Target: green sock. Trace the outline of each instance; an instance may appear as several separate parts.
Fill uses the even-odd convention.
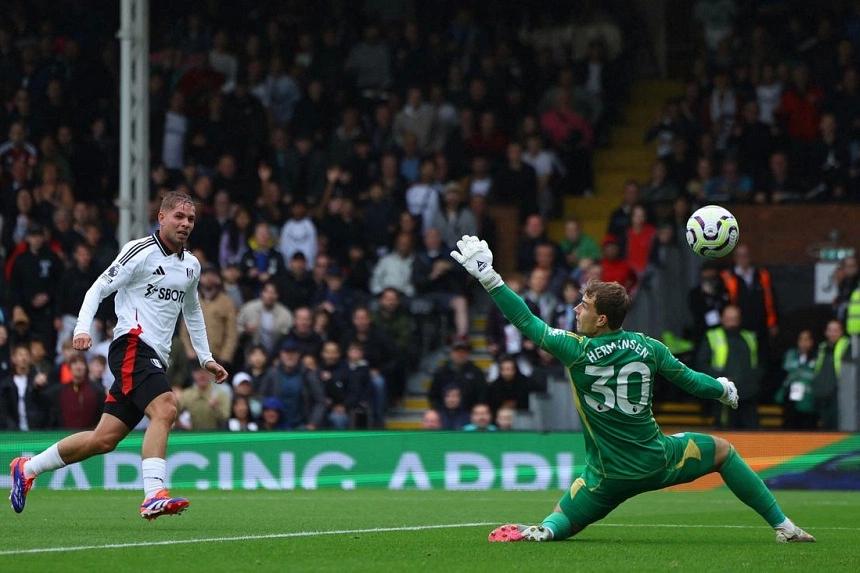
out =
[[[728,487],[740,500],[760,514],[772,527],[776,527],[786,519],[775,498],[758,475],[751,469],[739,454],[732,448],[720,471],[721,476]]]
[[[571,536],[572,530],[572,526],[568,518],[562,513],[554,512],[543,520],[542,525],[553,532],[553,540],[563,540]]]

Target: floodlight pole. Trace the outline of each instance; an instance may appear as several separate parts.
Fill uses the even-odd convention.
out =
[[[146,235],[149,224],[149,176],[148,83],[149,69],[148,62],[149,40],[148,36],[149,0],[121,0],[121,26],[117,34],[121,44],[120,127],[120,138],[119,221],[118,238],[121,246],[132,239]]]

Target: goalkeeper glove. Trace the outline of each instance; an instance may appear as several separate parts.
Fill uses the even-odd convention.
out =
[[[725,377],[720,377],[716,379],[723,386],[723,394],[719,399],[720,402],[736,410],[738,406],[738,392],[734,383]]]
[[[486,290],[490,291],[503,284],[502,277],[492,268],[493,255],[486,242],[474,236],[464,235],[461,240],[457,241],[457,247],[459,251],[455,250],[450,253],[451,257],[465,268],[467,272],[478,280]]]

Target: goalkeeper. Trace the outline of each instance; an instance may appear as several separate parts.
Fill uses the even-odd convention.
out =
[[[692,481],[711,472],[718,472],[733,493],[763,517],[775,531],[777,542],[811,542],[815,539],[787,518],[764,483],[725,439],[691,432],[667,436],[660,431],[653,416],[651,402],[653,383],[658,373],[694,396],[714,399],[737,409],[738,394],[734,384],[726,378],[716,379],[690,369],[677,360],[662,343],[644,335],[620,329],[631,301],[620,284],[594,281],[585,286],[582,302],[575,308],[577,329],[580,334],[552,328],[532,314],[519,296],[506,286],[492,266],[493,256],[486,242],[472,236],[464,236],[450,255],[483,285],[508,320],[521,332],[564,364],[573,382],[575,404],[585,429],[586,468],[540,525],[507,524],[493,530],[488,537],[491,542],[564,540],[605,516],[621,503],[638,494]]]

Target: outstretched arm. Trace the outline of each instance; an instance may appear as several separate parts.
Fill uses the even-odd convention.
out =
[[[689,394],[697,397],[717,400],[736,409],[738,400],[738,394],[734,383],[724,377],[716,378],[704,373],[693,370],[682,363],[673,355],[664,344],[652,338],[650,339],[651,347],[655,354],[657,373],[663,376]]]
[[[492,268],[493,256],[486,242],[473,236],[464,236],[457,244],[459,251],[452,251],[450,255],[484,286],[491,298],[510,322],[527,337],[539,346],[557,358],[566,366],[570,366],[581,354],[583,338],[573,333],[551,327],[531,312],[521,297],[505,285],[500,275]]]

